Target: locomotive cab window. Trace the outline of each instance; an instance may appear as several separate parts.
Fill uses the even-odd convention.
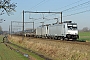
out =
[[[68,30],[77,30],[77,25],[72,25],[74,24],[66,26],[68,27]]]

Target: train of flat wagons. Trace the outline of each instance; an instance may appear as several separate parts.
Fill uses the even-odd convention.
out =
[[[32,32],[29,34],[24,35],[27,36],[33,36],[39,38],[44,38],[53,39],[66,40],[72,39],[73,40],[77,40],[79,38],[78,29],[77,23],[73,23],[72,21],[64,21],[66,22],[59,23],[59,22],[51,24],[43,25],[40,26],[35,29],[33,33]]]

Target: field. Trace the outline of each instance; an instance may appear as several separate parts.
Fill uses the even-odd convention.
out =
[[[1,40],[0,38],[0,60],[10,60],[14,59],[12,60],[45,60],[43,58],[39,57],[39,56],[34,54],[34,53],[31,52],[33,51],[29,52],[28,50],[21,48],[20,47],[10,43],[4,43],[2,42],[3,36],[0,36]],[[4,47],[4,48],[3,49],[3,47]],[[13,56],[13,54],[14,54],[14,55]],[[27,57],[27,55],[28,55],[28,56]],[[11,59],[11,58],[12,58],[12,59]]]
[[[4,36],[0,36],[0,60],[29,60],[27,58],[20,54],[12,50],[7,47],[6,47],[4,43],[2,43],[2,37]]]
[[[79,32],[79,40],[86,41],[90,41],[90,32]]]
[[[23,37],[17,36],[11,36],[13,37],[9,36],[9,40],[13,43],[23,47],[34,51],[40,54],[44,54],[43,55],[54,60],[90,60],[90,56],[89,58],[90,54],[90,43],[88,42],[80,42],[66,41],[61,41],[55,40],[53,41],[49,39],[45,39],[35,38],[29,38],[25,37],[23,41],[22,38]],[[80,39],[87,40],[87,38],[89,35],[89,33],[85,32],[81,33],[80,31]],[[89,43],[89,45],[85,44],[88,43]],[[85,35],[86,33],[86,37]]]

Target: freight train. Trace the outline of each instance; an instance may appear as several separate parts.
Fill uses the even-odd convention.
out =
[[[64,21],[66,22],[59,23],[59,22],[51,24],[43,25],[40,26],[35,29],[34,29],[33,33],[31,28],[30,32],[31,31],[30,33],[29,31],[27,35],[27,33],[21,34],[16,34],[22,36],[23,35],[29,37],[43,38],[53,39],[66,40],[71,40],[69,39],[75,40],[79,39],[78,27],[77,23],[72,23],[72,21]]]
[[[35,37],[40,38],[45,38],[54,39],[67,40],[71,39],[76,40],[79,38],[78,29],[77,23],[72,23],[72,21],[64,21],[66,22],[59,23],[59,22],[52,24],[43,25],[36,28],[36,32]]]

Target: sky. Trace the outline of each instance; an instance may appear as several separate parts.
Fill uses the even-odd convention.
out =
[[[0,15],[0,19],[2,19],[6,20],[1,23],[0,24],[2,28],[4,31],[8,31],[9,29],[10,24],[11,26],[11,21],[17,21],[21,22],[23,21],[22,18],[22,13],[23,9],[25,11],[42,12],[62,12],[63,17],[63,21],[72,21],[78,24],[78,29],[82,29],[82,28],[86,27],[90,28],[90,0],[11,0],[12,4],[13,2],[16,3],[17,3],[16,12],[13,12],[13,15],[8,16],[6,12],[4,15]],[[42,24],[39,22],[44,22],[44,24],[51,24],[56,22],[57,21],[53,18],[58,18],[59,22],[60,20],[60,14],[52,14],[48,13],[48,14],[41,13],[41,14],[26,13],[24,14],[25,16],[25,22],[33,22],[33,20],[35,24],[35,28],[39,26],[40,25]],[[32,23],[28,24],[25,24],[25,29],[30,28],[32,28]],[[13,23],[13,27],[15,25],[20,26],[23,24],[21,23],[22,24],[18,23]],[[23,27],[18,27],[18,29],[20,28],[21,31],[23,29],[21,28]],[[14,31],[16,27],[14,27],[13,29]],[[34,18],[32,19],[29,18]],[[45,19],[42,18],[47,18]]]

